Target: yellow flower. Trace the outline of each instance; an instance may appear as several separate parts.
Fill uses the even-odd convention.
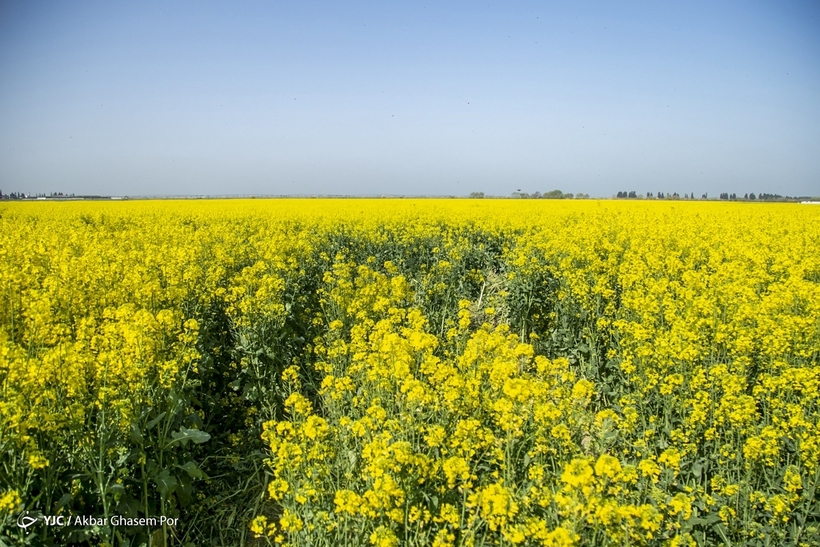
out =
[[[568,486],[577,488],[587,486],[594,482],[593,469],[588,458],[575,458],[565,466],[560,479]]]
[[[369,536],[370,543],[375,547],[396,547],[399,543],[398,539],[392,530],[384,526],[379,526]]]
[[[573,387],[572,392],[572,398],[577,401],[585,401],[589,399],[595,391],[593,382],[583,379],[577,382]]]
[[[253,519],[250,524],[250,530],[258,537],[264,534],[267,526],[267,517],[263,516],[258,516]]]
[[[681,456],[680,452],[674,447],[670,447],[663,451],[658,458],[658,462],[676,471],[679,469]]]
[[[323,437],[328,434],[328,425],[325,419],[314,415],[313,416],[309,416],[302,428],[302,432],[308,439],[315,440]]]
[[[444,440],[446,436],[446,430],[440,425],[436,424],[429,427],[425,440],[428,446],[432,448],[440,446]]]
[[[725,525],[730,523],[728,522],[736,516],[736,511],[731,507],[723,505],[718,512],[719,516]]]
[[[783,480],[783,488],[788,492],[795,493],[802,489],[802,479],[797,467],[793,465],[786,468]]]
[[[611,455],[604,454],[600,456],[595,464],[595,474],[601,477],[607,477],[612,480],[621,472],[621,465],[619,460]]]
[[[334,501],[335,507],[335,512],[338,514],[346,513],[350,515],[354,515],[359,511],[359,507],[362,502],[361,497],[356,493],[349,490],[340,490],[335,493]]]
[[[22,508],[22,500],[16,490],[9,490],[0,495],[0,513],[4,512],[10,514],[17,512]]]
[[[35,453],[28,456],[28,465],[33,469],[41,469],[49,466],[49,460],[39,453]]]
[[[294,416],[299,415],[308,416],[311,412],[311,405],[309,400],[299,393],[293,393],[285,400],[285,408],[289,409]]]
[[[669,503],[670,508],[672,513],[680,516],[682,520],[687,520],[690,518],[692,511],[692,499],[687,495],[683,493],[678,493],[673,497]]]
[[[301,531],[304,526],[302,519],[297,515],[293,513],[288,509],[285,509],[280,520],[280,526],[283,531],[293,533]]]
[[[547,534],[543,541],[543,545],[551,547],[572,547],[576,545],[579,537],[574,533],[566,528],[562,527],[558,527]]]
[[[470,468],[466,461],[462,457],[454,456],[449,458],[443,463],[442,468],[445,474],[449,488],[454,488],[457,481],[466,481],[470,479]]]
[[[660,473],[661,469],[653,460],[649,459],[644,459],[639,462],[638,466],[638,470],[642,472],[645,477],[649,477],[653,482],[657,483]]]
[[[470,496],[468,505],[479,508],[481,517],[486,521],[492,531],[496,531],[505,525],[518,513],[519,505],[515,500],[511,492],[503,486],[503,482],[498,482],[487,486]]]

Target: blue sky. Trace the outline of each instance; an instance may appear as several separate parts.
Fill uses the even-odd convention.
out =
[[[820,2],[488,2],[349,2],[18,2],[0,2],[0,187],[2,191],[89,193],[123,195],[226,194],[337,194],[466,195],[475,190],[497,195],[554,190],[609,197],[620,190],[651,192],[820,194]]]

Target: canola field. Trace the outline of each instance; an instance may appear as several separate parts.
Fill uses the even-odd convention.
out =
[[[820,208],[790,204],[516,200],[356,200],[352,199],[19,203],[0,205],[0,545],[32,545],[553,546],[820,545],[820,362]]]

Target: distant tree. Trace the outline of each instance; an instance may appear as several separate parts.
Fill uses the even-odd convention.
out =
[[[702,199],[708,199],[708,193],[704,193],[702,196]]]
[[[755,200],[756,198],[756,197],[754,193],[750,193],[749,195],[749,199],[751,200]]]
[[[628,195],[628,198],[637,198],[637,194],[636,191],[630,191]]]
[[[485,197],[485,194],[482,192],[472,192],[469,197],[473,199],[481,199]]]
[[[543,195],[539,192],[537,191],[532,194],[532,197],[536,199],[540,199],[542,196]]]
[[[561,199],[563,196],[563,192],[560,190],[556,189],[545,193],[543,194],[543,198],[548,199]]]
[[[574,197],[572,193],[567,193],[563,195],[564,200],[565,199],[572,199]]]

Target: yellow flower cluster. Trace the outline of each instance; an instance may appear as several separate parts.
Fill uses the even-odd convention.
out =
[[[195,530],[164,530],[177,537],[230,527],[238,518],[258,541],[286,545],[571,545],[820,544],[817,491],[820,468],[820,211],[791,204],[471,200],[238,200],[191,202],[13,204],[0,208],[0,464],[11,471],[0,478],[0,512],[97,506],[102,511],[208,513]],[[15,531],[3,520],[0,542]],[[85,477],[94,487],[80,487],[76,477]],[[218,511],[241,500],[240,510]]]

